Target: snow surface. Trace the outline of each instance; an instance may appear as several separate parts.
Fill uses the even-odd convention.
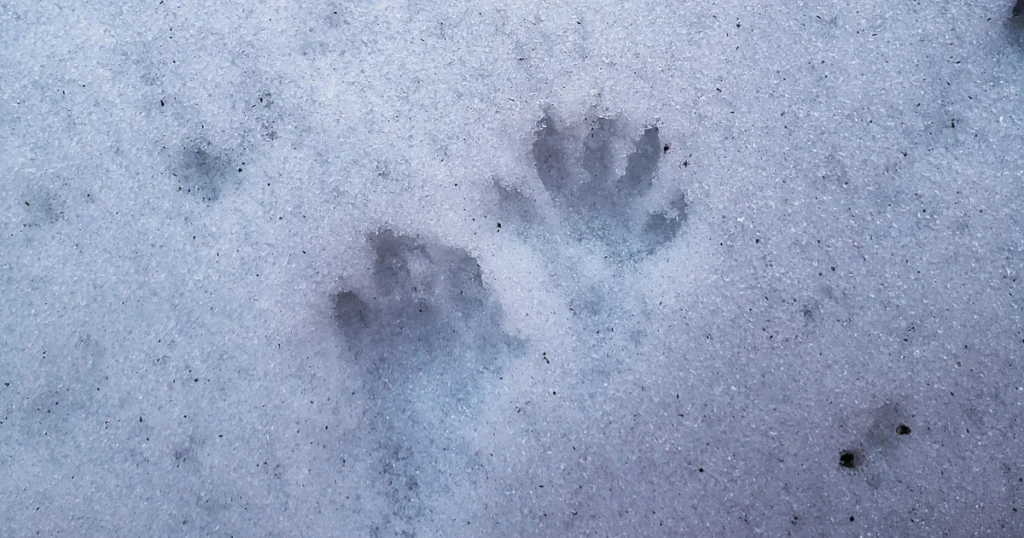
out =
[[[1024,536],[1024,217],[1024,25],[1011,17],[1012,1],[629,2],[151,1],[129,3],[3,0],[0,14],[0,536]]]

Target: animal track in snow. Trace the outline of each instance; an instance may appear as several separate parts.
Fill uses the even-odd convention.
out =
[[[473,417],[485,396],[486,376],[496,378],[503,362],[520,343],[503,332],[501,307],[485,284],[478,261],[465,250],[381,229],[368,237],[373,257],[369,289],[343,291],[334,295],[334,316],[361,371],[368,404],[366,421],[373,445],[369,449],[379,464],[382,492],[390,510],[372,531],[377,534],[411,536],[430,518],[431,504],[461,470],[472,467],[472,451],[459,432],[458,425]]]
[[[335,314],[357,359],[364,362],[366,373],[387,388],[415,381],[421,375],[442,375],[452,370],[482,371],[494,366],[487,361],[502,347],[512,342],[502,331],[500,307],[483,282],[480,267],[476,260],[464,250],[383,230],[370,235],[369,240],[374,256],[372,271],[373,288],[363,293],[344,291],[335,296]],[[441,354],[450,357],[445,364],[436,364]]]
[[[659,203],[650,199],[661,158],[671,147],[660,138],[659,128],[655,125],[646,126],[636,138],[621,118],[598,116],[587,118],[578,125],[562,126],[549,112],[538,122],[532,152],[537,176],[550,197],[561,222],[577,240],[596,239],[606,250],[608,255],[617,259],[642,259],[677,237],[687,217],[687,203],[683,192],[675,192]]]

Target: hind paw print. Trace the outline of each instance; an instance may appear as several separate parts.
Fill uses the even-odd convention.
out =
[[[348,289],[332,295],[334,317],[362,374],[368,402],[367,429],[360,433],[371,438],[370,452],[378,458],[381,492],[390,506],[373,534],[404,536],[428,520],[433,502],[430,491],[444,488],[452,478],[451,469],[467,468],[468,453],[458,425],[481,408],[488,377],[496,378],[505,361],[519,345],[519,341],[503,332],[501,306],[485,283],[478,261],[463,249],[382,229],[367,236],[372,255],[370,282],[362,289]],[[447,447],[442,455],[436,447]]]
[[[422,376],[437,378],[456,374],[469,375],[489,368],[505,347],[513,345],[513,340],[502,332],[500,307],[485,285],[476,259],[460,249],[382,230],[370,235],[368,239],[374,254],[372,288],[364,292],[344,291],[334,296],[335,316],[357,358],[364,360],[369,378],[394,386],[416,381]],[[446,364],[435,364],[441,355],[450,358]],[[462,385],[462,391],[472,386],[467,382]]]

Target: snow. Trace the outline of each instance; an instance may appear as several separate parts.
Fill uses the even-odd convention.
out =
[[[2,536],[1012,536],[1024,534],[1024,456],[1019,449],[1024,397],[1023,69],[1024,29],[1008,0],[939,5],[886,1],[768,4],[737,1],[609,4],[588,2],[231,2],[163,0],[136,4],[8,1],[0,5],[0,499]]]

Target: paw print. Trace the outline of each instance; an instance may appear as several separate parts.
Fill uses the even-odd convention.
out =
[[[357,360],[362,361],[371,380],[394,386],[416,383],[422,376],[439,376],[451,372],[466,374],[490,369],[501,348],[512,344],[512,340],[502,332],[500,307],[483,281],[480,267],[475,258],[462,249],[382,230],[369,235],[368,240],[374,255],[371,288],[362,292],[344,291],[334,296],[335,316]],[[438,358],[444,356],[451,362],[437,364]]]
[[[368,240],[373,256],[370,282],[366,289],[341,291],[333,296],[334,317],[361,372],[369,406],[365,420],[368,427],[364,432],[379,467],[381,493],[390,505],[376,532],[389,535],[403,535],[422,525],[429,518],[432,493],[423,491],[425,482],[442,489],[452,478],[445,470],[468,468],[469,450],[459,435],[458,422],[473,417],[486,393],[485,375],[496,379],[504,358],[511,356],[520,342],[503,332],[501,307],[483,280],[479,262],[465,250],[430,241],[384,230],[370,234]],[[438,454],[437,446],[447,447]]]
[[[537,175],[549,195],[562,222],[577,240],[595,239],[607,250],[607,254],[618,259],[644,258],[677,237],[687,216],[687,204],[683,192],[677,192],[660,202],[650,199],[661,158],[671,147],[662,140],[657,125],[647,126],[635,140],[622,120],[601,116],[584,120],[581,125],[561,126],[549,113],[538,122],[532,150]]]

